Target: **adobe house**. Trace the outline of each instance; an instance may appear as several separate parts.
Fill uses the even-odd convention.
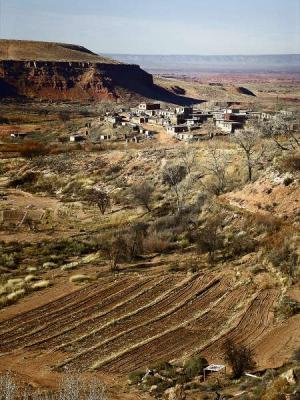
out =
[[[134,123],[139,124],[143,123],[147,123],[148,121],[148,117],[138,116],[134,117],[132,117],[131,121]]]
[[[30,135],[30,133],[26,132],[13,132],[15,133],[11,133],[10,136],[15,139],[23,139]]]
[[[228,133],[235,133],[233,132],[237,129],[241,129],[243,127],[243,123],[242,122],[234,121],[229,121],[222,119],[220,120],[216,120],[215,123],[216,123],[216,127],[222,130],[223,132]]]
[[[107,134],[108,135],[101,135],[99,136],[99,140],[103,140],[106,141],[104,140],[108,141],[112,139],[112,136]]]
[[[123,119],[121,116],[117,115],[110,115],[105,117],[105,121],[112,124],[114,126],[118,125],[116,124],[121,124]]]
[[[188,130],[188,129],[187,125],[171,125],[167,126],[167,132],[174,135],[175,134],[183,132],[187,132]]]
[[[160,108],[160,103],[150,103],[142,102],[144,103],[140,103],[138,107],[139,110],[142,111],[155,110],[159,110]]]
[[[263,120],[267,120],[274,119],[276,118],[277,114],[275,111],[266,111],[261,113],[261,117]]]
[[[145,130],[144,134],[146,138],[152,139],[154,136],[154,132],[147,130]]]
[[[175,109],[175,113],[181,115],[188,116],[192,114],[193,110],[193,108],[192,107],[182,106],[180,107],[176,107]]]
[[[86,140],[86,136],[81,135],[77,134],[73,134],[75,135],[70,135],[70,142],[81,142]]]

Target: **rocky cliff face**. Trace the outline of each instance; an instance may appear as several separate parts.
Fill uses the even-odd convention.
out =
[[[0,97],[15,96],[22,96],[41,99],[66,100],[76,100],[85,101],[107,99],[117,99],[125,93],[133,93],[142,94],[154,88],[152,75],[144,71],[138,65],[81,62],[55,61],[36,61],[2,60],[0,63]]]

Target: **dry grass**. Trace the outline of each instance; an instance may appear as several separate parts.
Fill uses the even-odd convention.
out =
[[[31,287],[32,290],[38,290],[46,288],[50,286],[50,281],[48,280],[42,280],[32,284]]]
[[[72,283],[81,283],[86,282],[91,280],[91,277],[87,275],[81,274],[76,274],[78,275],[74,275],[69,278],[69,281]]]

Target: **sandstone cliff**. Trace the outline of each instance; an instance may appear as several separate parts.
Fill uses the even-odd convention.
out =
[[[152,75],[141,69],[138,65],[126,64],[98,55],[83,47],[69,44],[12,40],[0,40],[0,99],[4,97],[26,97],[36,99],[94,101],[98,101],[103,99],[120,100],[147,98],[178,104],[184,104],[195,102],[195,99],[178,96],[154,84]]]
[[[34,98],[61,100],[89,100],[116,99],[121,96],[123,91],[135,91],[137,92],[152,88],[153,84],[152,76],[135,65],[119,64],[107,64],[84,62],[66,62],[1,60],[0,63],[0,88],[2,96],[22,96]]]

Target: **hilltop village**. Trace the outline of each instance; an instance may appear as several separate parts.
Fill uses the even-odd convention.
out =
[[[237,131],[246,129],[247,121],[256,120],[265,120],[276,119],[282,117],[292,116],[291,112],[282,110],[278,111],[271,111],[259,112],[240,108],[237,106],[229,106],[224,108],[216,107],[210,110],[204,110],[190,106],[164,107],[159,103],[142,102],[136,107],[131,108],[127,110],[123,108],[117,111],[112,112],[108,112],[88,123],[76,133],[70,135],[69,140],[72,142],[81,142],[88,139],[93,142],[110,141],[141,142],[145,140],[150,140],[155,138],[158,132],[163,131],[169,137],[180,141],[193,142],[210,139],[216,136],[232,134]]]

